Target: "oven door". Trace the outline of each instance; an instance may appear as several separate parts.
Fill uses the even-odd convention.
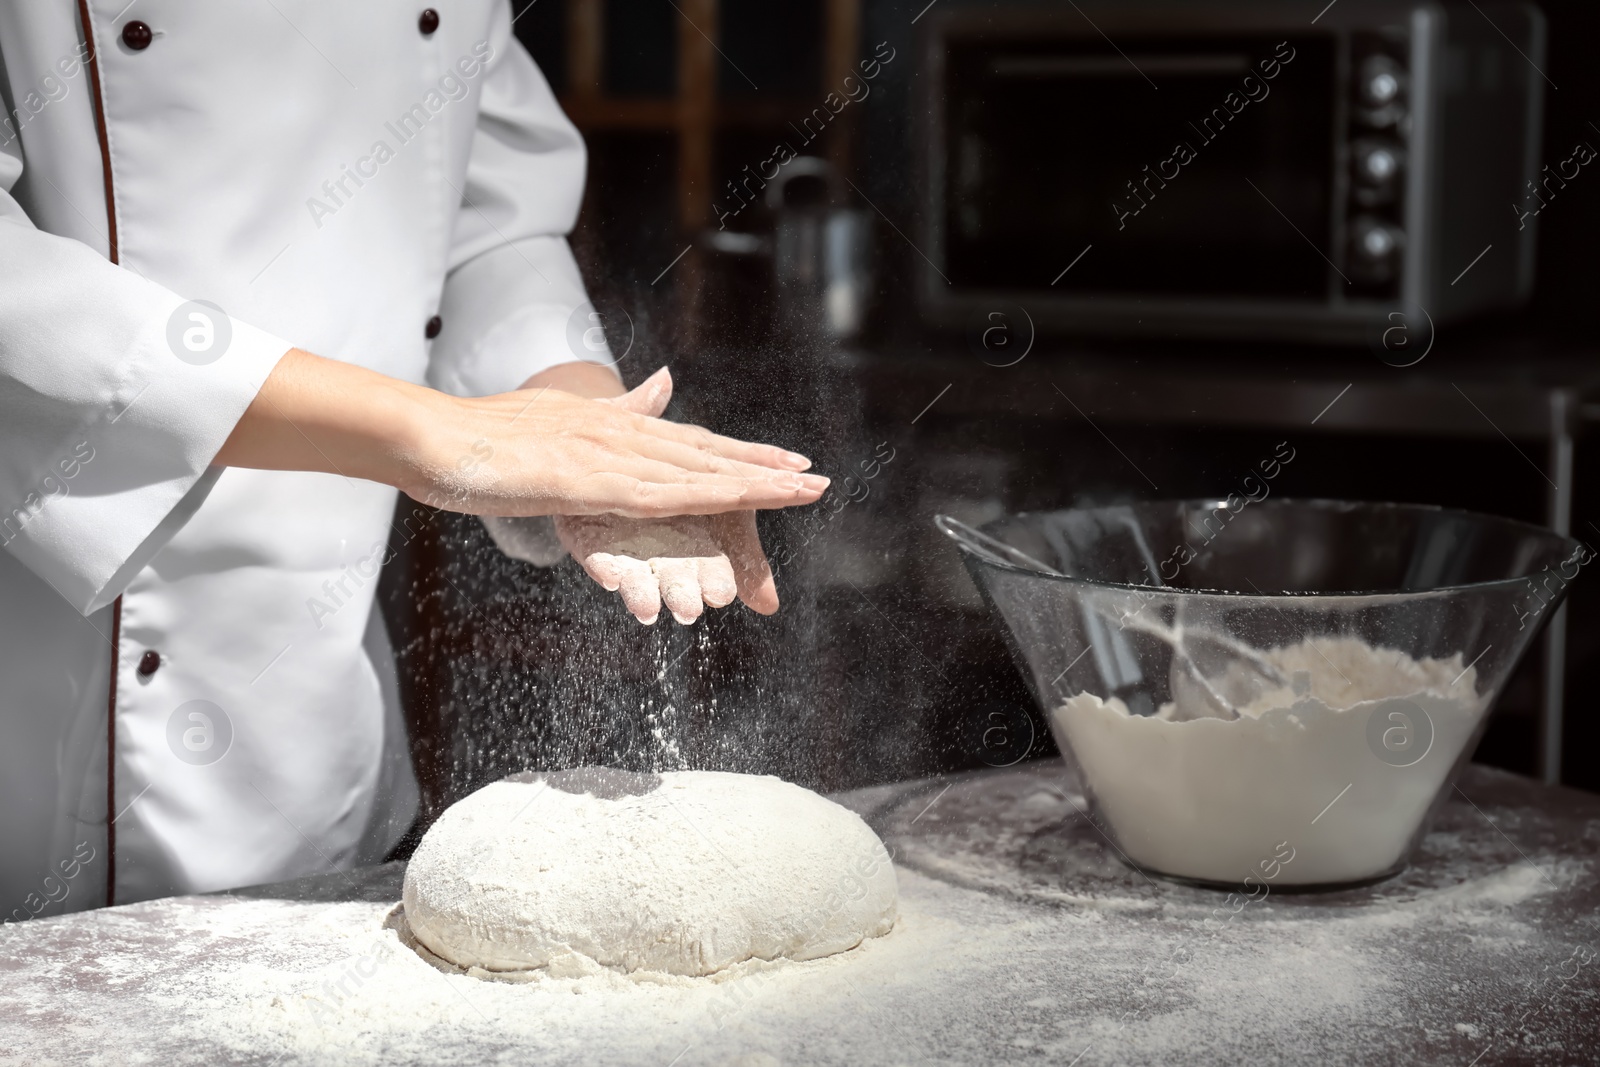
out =
[[[941,88],[927,100],[925,233],[931,263],[923,272],[923,310],[942,326],[970,325],[1003,303],[1021,303],[1042,331],[1355,339],[1392,294],[1367,291],[1343,269],[1342,107],[1340,37],[1302,22],[1286,30],[1274,15],[1219,5],[1167,15],[1122,5],[1081,13],[955,14],[934,25],[924,42],[929,82]]]

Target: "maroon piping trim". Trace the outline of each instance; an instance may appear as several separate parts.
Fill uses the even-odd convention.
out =
[[[78,0],[78,8],[86,47],[85,64],[88,70],[91,88],[94,98],[97,133],[102,156],[104,185],[108,227],[108,258],[114,264],[119,263],[118,231],[115,209],[113,175],[110,155],[102,86],[98,68],[98,56],[91,27],[87,0]]]
[[[117,816],[115,808],[115,768],[117,735],[116,723],[122,599],[119,595],[113,603],[111,644],[112,652],[108,691],[108,715],[107,812],[106,905],[114,904],[115,868],[115,831],[114,822]]]
[[[93,96],[97,134],[101,153],[108,228],[108,258],[113,265],[119,262],[118,230],[115,208],[113,176],[102,87],[87,0],[78,0],[78,9],[85,47],[85,61]],[[114,904],[115,870],[115,768],[117,745],[116,715],[118,674],[120,657],[120,628],[122,601],[120,595],[113,604],[111,645],[112,649],[108,696],[106,905]]]

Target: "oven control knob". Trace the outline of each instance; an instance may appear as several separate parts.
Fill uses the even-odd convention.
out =
[[[1360,175],[1368,182],[1375,185],[1384,185],[1393,181],[1400,169],[1400,159],[1397,151],[1388,145],[1372,145],[1365,148],[1358,156],[1358,167]]]
[[[1359,239],[1359,250],[1365,259],[1376,261],[1383,260],[1390,257],[1397,247],[1398,243],[1390,228],[1380,225],[1364,228]]]
[[[1357,140],[1352,149],[1354,179],[1353,198],[1358,205],[1369,208],[1393,202],[1397,198],[1401,175],[1405,165],[1405,149],[1397,142],[1385,139]]]
[[[1404,89],[1404,72],[1399,63],[1387,55],[1375,55],[1369,57],[1361,64],[1358,81],[1360,97],[1363,103],[1372,108],[1381,108],[1397,103]]]
[[[1403,233],[1399,228],[1381,220],[1367,216],[1359,216],[1351,223],[1351,268],[1360,281],[1372,283],[1386,282],[1394,279],[1403,242]]]

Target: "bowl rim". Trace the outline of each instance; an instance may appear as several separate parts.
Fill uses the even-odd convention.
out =
[[[1247,593],[1232,590],[1118,582],[1047,573],[979,555],[941,520],[954,517],[940,513],[934,517],[935,526],[954,543],[966,562],[1048,581],[1158,595],[1227,597],[1239,600],[1312,599],[1398,599],[1517,586],[1533,578],[1533,574],[1476,582],[1440,585],[1418,590],[1350,590],[1302,592],[1288,591]],[[1252,501],[1250,506],[1279,508],[1287,505],[1322,510],[1363,508],[1437,513],[1493,522],[1564,541],[1569,559],[1576,548],[1591,549],[1576,538],[1541,525],[1514,518],[1439,505],[1389,501],[1370,501],[1315,497],[1281,497],[1270,500]],[[1214,504],[1226,507],[1226,497],[1175,497],[1137,500],[1084,507],[1069,507],[1009,512],[978,527],[979,531],[993,536],[995,526],[1006,521],[1031,516],[1075,511],[1089,513],[1122,507],[1141,506]]]

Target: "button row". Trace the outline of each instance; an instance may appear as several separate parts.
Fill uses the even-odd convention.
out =
[[[123,43],[132,51],[143,51],[153,43],[154,32],[148,24],[140,20],[131,20],[122,27],[121,36]],[[427,8],[422,11],[418,20],[418,27],[423,36],[432,36],[440,26],[440,16],[434,8]]]
[[[122,27],[121,40],[132,51],[144,51],[153,43],[154,32],[148,24],[141,20],[131,20]],[[138,676],[146,678],[153,676],[159,669],[162,662],[160,654],[154,650],[147,650],[141,656],[136,668]],[[440,26],[440,16],[434,8],[426,8],[419,16],[418,24],[420,32],[425,36],[432,36]],[[442,318],[435,314],[425,324],[425,337],[430,340],[436,338],[442,330]]]

